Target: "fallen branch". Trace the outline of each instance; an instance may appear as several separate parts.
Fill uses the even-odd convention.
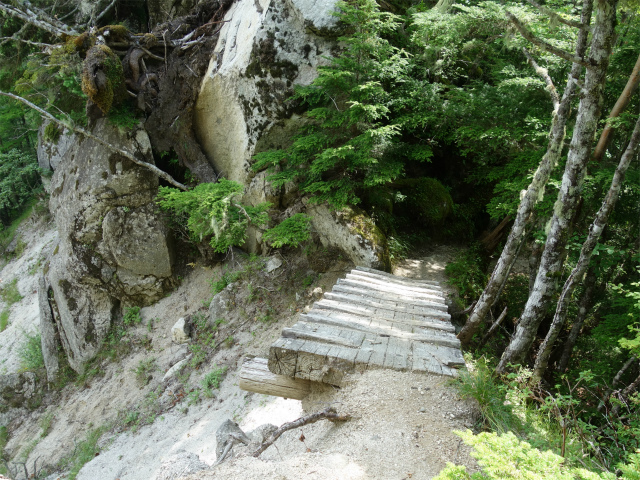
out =
[[[277,430],[265,441],[261,445],[256,451],[252,453],[252,457],[257,457],[273,444],[281,435],[287,431],[317,422],[324,419],[334,422],[343,422],[351,419],[351,415],[338,415],[334,408],[328,408],[322,411],[314,413],[283,425]]]
[[[496,321],[492,324],[490,328],[485,335],[484,335],[479,344],[478,347],[479,348],[485,344],[485,343],[501,323],[504,319],[506,317],[508,308],[506,306]]]
[[[67,124],[54,116],[50,113],[22,97],[13,94],[0,91],[0,96],[6,96],[17,100],[40,113],[44,117],[64,128],[67,128],[106,147],[116,153],[123,156],[136,164],[149,170],[156,175],[178,188],[184,191],[189,190],[186,186],[177,181],[170,175],[154,165],[136,158],[133,154],[121,148],[115,146],[86,130],[77,126]]]

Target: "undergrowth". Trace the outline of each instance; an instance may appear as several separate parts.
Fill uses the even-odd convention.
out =
[[[33,371],[44,368],[44,358],[42,350],[40,334],[35,334],[25,333],[25,341],[19,349],[18,353],[20,361],[21,371]]]
[[[17,286],[17,278],[15,278],[9,283],[0,289],[0,298],[9,306],[10,306],[22,300],[23,296],[19,292]]]
[[[99,454],[100,450],[98,443],[102,435],[108,430],[108,426],[102,426],[89,431],[84,439],[76,444],[74,449],[69,456],[62,458],[58,465],[59,469],[63,471],[69,470],[67,480],[74,480],[83,466]]]

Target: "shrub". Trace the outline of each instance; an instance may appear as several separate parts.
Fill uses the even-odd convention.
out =
[[[221,178],[217,183],[202,183],[187,192],[168,187],[161,187],[158,194],[157,204],[164,210],[172,211],[175,216],[184,221],[191,236],[194,241],[201,241],[205,238],[211,236],[210,244],[215,252],[223,253],[232,246],[241,246],[246,241],[246,230],[249,225],[260,226],[265,224],[268,219],[267,210],[270,206],[268,202],[254,207],[239,204],[239,199],[243,192],[243,187],[238,183]]]
[[[270,243],[273,247],[278,248],[288,245],[295,248],[310,238],[310,226],[311,218],[307,215],[299,213],[286,219],[277,226],[266,231],[263,235],[263,240]]]
[[[468,304],[471,300],[479,297],[483,289],[486,282],[486,276],[482,268],[483,261],[479,252],[479,247],[473,247],[461,253],[457,260],[448,264],[445,268],[445,272],[449,278],[447,282],[457,288],[461,298]]]
[[[9,319],[10,313],[9,309],[4,309],[0,314],[0,332],[4,331],[8,325],[8,321]]]
[[[126,308],[125,313],[123,319],[124,324],[128,327],[134,325],[139,325],[142,320],[140,314],[141,307],[136,306],[132,307]]]

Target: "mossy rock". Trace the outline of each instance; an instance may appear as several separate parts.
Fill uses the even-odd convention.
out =
[[[105,45],[98,45],[91,48],[88,52],[83,65],[82,80],[82,89],[92,102],[98,106],[105,116],[114,104],[118,102],[123,98],[125,93],[123,67],[118,57],[114,54],[110,48]]]
[[[421,178],[405,179],[399,180],[395,182],[395,186],[404,198],[402,201],[396,202],[394,212],[404,216],[409,216],[424,226],[441,226],[453,209],[453,201],[447,189],[437,179],[426,177]]]
[[[57,144],[60,137],[62,133],[62,129],[54,122],[49,122],[46,126],[44,130],[44,140],[53,144]]]

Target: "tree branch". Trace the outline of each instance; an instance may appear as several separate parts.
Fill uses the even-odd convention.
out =
[[[505,10],[505,14],[511,22],[524,38],[533,44],[546,51],[570,62],[579,64],[587,68],[595,66],[581,58],[554,46],[538,38],[529,31],[516,16],[507,10]]]
[[[640,82],[640,55],[636,62],[626,85],[608,116],[608,120],[618,117],[629,103],[632,95]],[[607,122],[602,132],[593,154],[592,161],[600,161],[605,151],[611,134],[613,130],[611,123]]]
[[[46,43],[36,42],[31,41],[16,37],[15,39],[13,35],[12,37],[0,37],[1,42],[0,45],[2,45],[7,42],[12,41],[16,41],[39,47],[54,47],[55,45]]]
[[[23,9],[19,9],[0,1],[0,10],[10,15],[20,19],[52,34],[56,36],[71,35],[78,35],[77,31],[65,24],[50,16],[42,10],[31,5],[29,1],[23,0],[22,5]]]
[[[590,26],[576,21],[566,19],[562,17],[550,9],[545,6],[539,4],[533,0],[527,0],[527,2],[539,10],[553,19],[559,22],[572,27],[581,29],[585,28],[590,30]]]
[[[264,441],[258,449],[250,455],[257,457],[276,441],[286,431],[301,427],[305,425],[317,422],[324,419],[334,422],[340,422],[352,419],[350,415],[338,415],[334,408],[328,408],[323,411],[314,413],[298,419],[292,422],[286,423],[283,425],[270,436],[268,440]]]
[[[523,47],[523,52],[527,58],[529,62],[534,69],[537,74],[540,75],[545,82],[548,90],[551,96],[554,108],[554,111],[557,111],[560,103],[560,99],[558,93],[554,84],[548,73],[548,70],[539,66],[533,57],[527,49]]]
[[[0,91],[0,96],[4,96],[12,98],[22,103],[35,110],[44,117],[56,123],[64,128],[68,128],[85,137],[89,138],[113,151],[114,152],[123,156],[135,163],[149,170],[156,175],[178,188],[184,191],[189,190],[186,186],[175,180],[172,176],[149,163],[136,158],[133,154],[128,151],[113,145],[84,129],[80,127],[72,125],[71,126],[60,120],[48,112],[22,97],[13,94]]]

